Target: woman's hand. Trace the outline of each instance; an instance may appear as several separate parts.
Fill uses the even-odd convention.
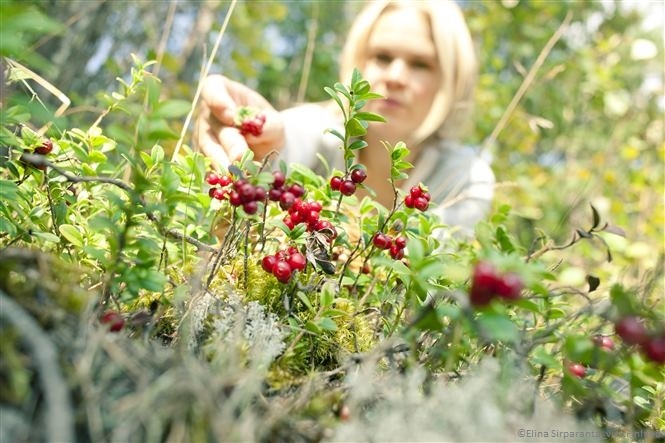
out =
[[[272,151],[281,149],[285,139],[283,122],[281,116],[267,100],[257,92],[244,85],[220,75],[210,75],[202,83],[200,110],[195,127],[194,140],[195,144],[205,155],[209,157],[216,168],[226,168],[234,161],[239,160],[247,149],[251,149],[255,153],[255,158],[260,159]],[[258,136],[247,134],[243,136],[235,125],[235,117],[239,108],[243,106],[251,107],[266,116],[262,134]]]

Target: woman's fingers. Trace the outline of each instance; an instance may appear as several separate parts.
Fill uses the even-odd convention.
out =
[[[281,114],[274,109],[266,99],[257,92],[240,83],[235,82],[220,75],[211,75],[205,79],[202,85],[200,111],[197,119],[195,133],[195,143],[204,154],[211,158],[212,162],[219,168],[226,168],[232,162],[240,159],[247,149],[252,149],[257,159],[261,159],[271,151],[281,149],[285,139],[284,130]],[[247,106],[255,109],[265,115],[266,119],[261,136],[254,136],[250,134],[242,135],[236,126],[235,120],[238,110],[241,106]]]

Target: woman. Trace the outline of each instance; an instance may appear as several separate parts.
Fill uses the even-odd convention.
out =
[[[429,188],[435,213],[447,224],[469,232],[489,211],[493,194],[494,176],[490,167],[474,150],[455,142],[468,119],[477,73],[474,46],[461,11],[453,0],[375,1],[368,4],[351,27],[341,59],[341,81],[348,84],[353,69],[358,68],[371,87],[386,98],[370,101],[364,110],[381,114],[388,123],[371,122],[364,138],[369,145],[359,152],[358,162],[367,168],[367,179],[364,184],[375,192],[377,201],[387,206],[392,203],[393,194],[389,181],[390,159],[383,143],[405,142],[411,153],[408,159],[415,167],[408,171],[409,178],[398,186],[405,190],[421,182]],[[287,163],[297,162],[318,170],[317,154],[321,154],[333,167],[344,168],[338,139],[324,132],[330,128],[342,128],[342,117],[333,103],[305,104],[278,112],[258,93],[223,76],[213,75],[205,80],[202,92],[202,106],[197,129],[197,145],[221,168],[239,158],[246,149],[252,149],[258,159],[276,149]],[[238,106],[252,106],[260,109],[267,116],[262,136],[241,135],[233,121]]]

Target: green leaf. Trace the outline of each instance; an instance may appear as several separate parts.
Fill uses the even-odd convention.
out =
[[[531,356],[534,364],[539,365],[543,365],[549,368],[555,368],[559,366],[559,364],[557,360],[550,352],[546,350],[544,346],[537,346],[533,351]]]
[[[357,139],[348,146],[348,149],[351,150],[357,150],[365,148],[367,145],[367,144],[364,140],[360,139]]]
[[[478,318],[478,323],[482,332],[487,335],[490,339],[507,343],[516,343],[519,339],[519,331],[517,327],[509,317],[501,313],[489,312],[483,312]]]
[[[329,87],[324,87],[324,91],[334,100],[335,100],[339,107],[343,110],[344,106],[336,91]]]
[[[4,202],[11,200],[16,200],[17,198],[18,186],[12,181],[4,180],[0,180],[0,199]]]
[[[337,324],[331,318],[327,317],[322,317],[316,322],[317,326],[323,330],[332,331],[336,331],[337,329]]]
[[[44,241],[54,243],[59,243],[61,239],[57,236],[51,233],[45,232],[38,232],[32,231],[32,235]]]
[[[177,99],[170,99],[159,104],[158,108],[153,112],[153,116],[157,118],[175,118],[187,115],[191,109],[191,102],[189,101]]]
[[[366,128],[360,121],[355,118],[352,118],[346,122],[345,129],[347,133],[351,137],[356,137],[365,135],[367,132]]]
[[[345,142],[345,137],[338,131],[334,129],[330,128],[331,129],[327,129],[326,132],[332,134],[343,142]]]
[[[298,291],[296,295],[300,299],[310,312],[315,312],[315,311],[309,299],[305,293],[301,291]]]
[[[63,224],[59,226],[59,231],[62,236],[66,239],[73,245],[80,248],[84,247],[84,242],[83,237],[80,231],[74,226],[70,224]]]
[[[369,112],[359,112],[355,114],[355,118],[366,121],[386,122],[385,118],[381,115]]]
[[[321,307],[326,308],[332,305],[332,304],[334,300],[334,293],[327,287],[325,287],[321,289],[320,296],[320,303]]]

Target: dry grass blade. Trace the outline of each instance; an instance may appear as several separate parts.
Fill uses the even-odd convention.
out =
[[[505,126],[528,89],[534,81],[536,74],[542,66],[555,45],[561,38],[571,22],[572,15],[569,11],[560,25],[545,45],[539,54],[536,60],[527,73],[522,83],[491,133],[487,138],[483,144],[483,151],[487,151],[495,142],[498,136]]]
[[[38,74],[21,64],[9,58],[4,58],[9,67],[9,81],[19,81],[25,85],[35,99],[46,108],[45,104],[41,100],[38,95],[27,82],[27,80],[32,80],[57,98],[62,104],[55,112],[55,118],[64,114],[71,104],[71,100],[61,91]],[[42,136],[49,127],[50,123],[36,131]]]
[[[222,39],[228,25],[237,1],[238,0],[233,0],[230,5],[214,45],[211,53],[201,74],[201,79],[203,79],[209,74],[214,58],[218,51]],[[182,146],[187,129],[190,123],[200,96],[202,82],[199,80],[191,108],[186,118],[179,138],[174,149],[172,156],[172,160],[175,160]]]

